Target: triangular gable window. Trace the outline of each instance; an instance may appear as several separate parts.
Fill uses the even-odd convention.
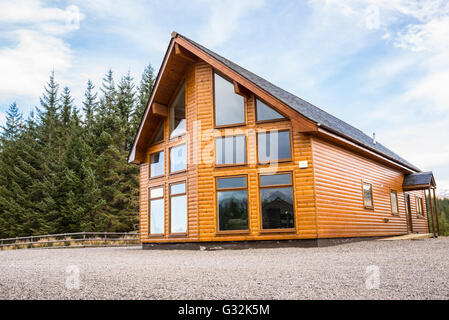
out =
[[[285,117],[270,107],[260,100],[256,98],[256,105],[257,111],[256,109],[257,115],[257,121],[265,121],[274,120],[285,119]]]
[[[164,127],[165,123],[163,120],[162,122],[159,126],[155,135],[152,141],[152,144],[155,144],[160,142],[164,140]]]

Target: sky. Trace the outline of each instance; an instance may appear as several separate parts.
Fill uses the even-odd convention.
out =
[[[158,71],[173,30],[205,46],[292,93],[308,101],[360,129],[370,136],[375,132],[377,140],[424,171],[433,170],[440,193],[449,190],[449,1],[381,0],[312,0],[308,1],[284,0],[176,0],[114,0],[45,1],[41,0],[0,0],[0,125],[4,124],[5,112],[11,103],[16,102],[25,115],[36,106],[52,69],[59,84],[71,88],[76,104],[80,106],[88,78],[98,87],[105,72],[111,67],[117,79],[128,71],[139,82],[144,67],[150,63]]]

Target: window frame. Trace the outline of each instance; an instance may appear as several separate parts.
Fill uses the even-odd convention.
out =
[[[217,129],[228,128],[246,126],[247,124],[247,97],[243,96],[242,95],[243,100],[244,114],[244,122],[235,124],[217,125],[216,122],[216,109],[215,78],[215,74],[216,74],[224,79],[234,85],[234,81],[229,79],[230,78],[224,75],[220,72],[215,69],[213,69],[212,76],[212,80],[213,102],[213,120],[214,128]],[[239,95],[235,92],[234,90],[234,94]]]
[[[268,165],[268,166],[273,163],[279,163],[292,162],[293,160],[293,155],[292,134],[292,130],[289,128],[285,129],[281,129],[279,130],[275,129],[279,132],[283,132],[288,131],[289,133],[290,154],[290,158],[286,159],[283,159],[271,160],[267,163],[264,163],[260,162],[259,155],[259,133],[263,133],[268,134],[270,133],[272,129],[268,129],[264,131],[260,130],[256,131],[256,150],[257,164],[260,165]]]
[[[214,137],[214,166],[217,168],[222,168],[238,166],[247,166],[248,164],[248,137],[246,133],[238,133],[240,134],[226,135],[225,134],[219,135]],[[221,164],[217,164],[217,152],[216,143],[217,139],[223,139],[229,137],[236,137],[238,136],[244,136],[245,138],[245,158],[246,162],[242,163]]]
[[[271,123],[276,122],[289,121],[289,118],[284,114],[276,109],[270,104],[268,103],[264,100],[255,95],[254,98],[255,116],[256,124]],[[284,117],[285,118],[276,119],[258,120],[257,103],[258,99],[259,100],[278,113]]]
[[[424,209],[423,198],[420,196],[415,196],[416,212],[417,218],[424,218]],[[419,202],[419,207],[418,205]]]
[[[160,184],[162,185],[157,185],[149,187],[148,190],[148,236],[154,238],[159,238],[164,237],[165,233],[165,221],[166,217],[165,212],[165,191],[164,184]],[[164,205],[164,210],[163,214],[164,220],[163,226],[164,224],[164,232],[155,234],[151,233],[151,201],[154,200],[161,200],[162,198]],[[162,189],[162,197],[158,197],[152,198],[151,195],[151,190],[153,190],[154,189]]]
[[[215,190],[215,206],[216,228],[216,235],[221,235],[244,234],[250,234],[250,202],[249,195],[248,174],[238,174],[236,175],[216,176],[214,180],[215,184],[214,188]],[[220,230],[219,209],[218,196],[218,192],[222,191],[226,192],[227,191],[238,191],[241,190],[247,190],[247,205],[248,225],[247,229],[237,230]],[[241,176],[245,178],[246,187],[228,188],[218,188],[218,179],[235,178],[241,178]]]
[[[279,171],[277,172],[273,172],[267,173],[263,172],[258,174],[258,188],[259,210],[259,216],[260,220],[259,233],[297,233],[298,227],[297,229],[296,208],[296,196],[295,192],[294,171]],[[292,188],[293,202],[293,222],[294,228],[276,229],[263,229],[262,205],[261,190],[262,189],[285,188],[288,187]],[[291,180],[291,184],[273,185],[262,186],[261,181],[261,176],[281,175],[284,174],[290,174]]]
[[[187,182],[186,180],[183,180],[174,182],[168,184],[168,199],[169,197],[168,208],[169,213],[168,218],[168,226],[169,230],[168,235],[170,237],[187,237],[188,235],[189,227],[188,220],[189,216],[188,201],[188,187]],[[186,217],[186,221],[187,223],[186,228],[186,232],[177,232],[173,233],[171,232],[172,212],[172,208],[171,201],[172,197],[178,197],[181,196],[186,196],[186,210],[187,208]],[[172,195],[171,190],[171,186],[176,185],[178,184],[183,184],[185,185],[185,189],[184,193],[178,193],[174,195]]]
[[[158,179],[165,176],[165,150],[163,147],[162,149],[152,152],[148,155],[148,178],[149,176],[148,180],[151,180]],[[164,157],[162,174],[154,176],[151,176],[151,157],[152,155],[157,153],[161,153],[161,151],[164,155]]]
[[[169,175],[176,175],[178,174],[187,172],[187,164],[188,152],[187,143],[186,141],[182,141],[181,143],[171,146],[168,149],[169,156],[168,163],[168,167]],[[183,145],[185,145],[186,154],[185,165],[185,169],[183,169],[171,172],[171,165],[172,161],[171,156],[171,150],[174,148],[182,146]]]
[[[361,188],[362,190],[362,197],[363,205],[364,209],[370,210],[374,210],[375,206],[374,203],[373,188],[373,184],[369,182],[364,181],[362,180]],[[365,198],[364,185],[370,185],[371,201],[371,206],[366,206],[365,203]]]
[[[390,189],[390,195],[391,209],[392,215],[396,216],[400,216],[399,202],[398,197],[398,192],[396,190],[392,189]],[[394,212],[393,207],[392,194],[395,193],[396,197],[396,203],[397,213]]]

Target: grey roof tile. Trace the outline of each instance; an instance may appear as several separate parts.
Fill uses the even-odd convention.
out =
[[[433,173],[430,171],[428,172],[424,172],[408,174],[404,176],[403,186],[427,185],[430,185],[432,181],[433,177]]]

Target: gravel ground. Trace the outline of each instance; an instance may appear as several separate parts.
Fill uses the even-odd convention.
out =
[[[368,241],[321,248],[290,248],[205,251],[159,250],[142,250],[138,247],[126,248],[46,249],[0,251],[0,299],[449,299],[449,238],[407,241]],[[367,271],[367,266],[379,266],[379,288],[367,289],[366,284],[376,284],[374,271]],[[79,270],[79,289],[76,280],[76,270]]]

